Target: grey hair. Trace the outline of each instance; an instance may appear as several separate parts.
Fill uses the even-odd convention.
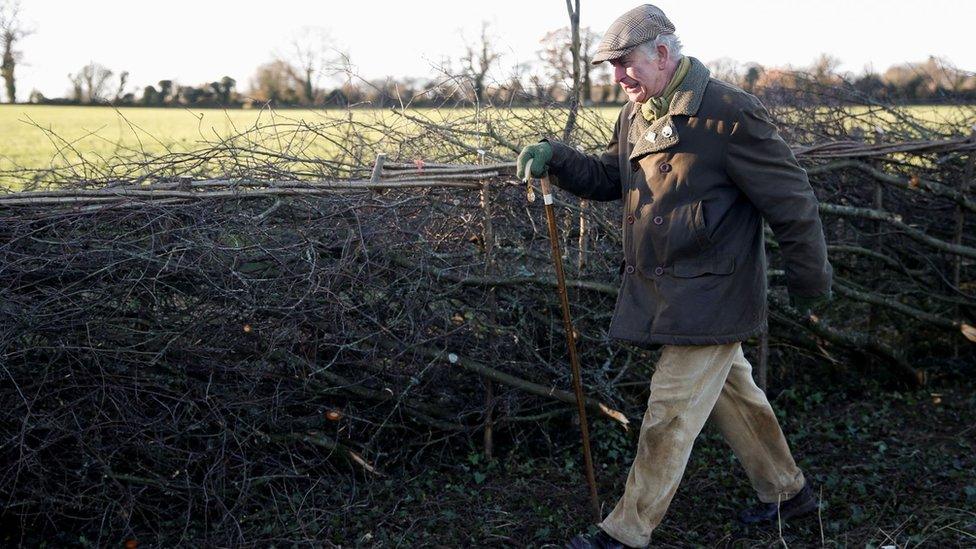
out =
[[[674,33],[661,33],[652,41],[646,42],[638,46],[637,50],[644,54],[647,58],[652,60],[658,58],[657,50],[658,46],[663,45],[666,47],[670,60],[675,61],[679,60],[681,56],[682,45],[680,40]]]

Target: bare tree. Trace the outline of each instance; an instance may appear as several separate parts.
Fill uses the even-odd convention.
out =
[[[572,31],[570,27],[564,27],[547,33],[541,41],[542,48],[538,53],[540,59],[545,65],[553,79],[566,83],[567,87],[572,87],[574,79],[573,57],[572,53],[573,43]],[[582,103],[586,104],[593,100],[593,73],[596,68],[591,63],[597,45],[601,36],[588,27],[579,29],[579,38],[580,42],[578,68],[580,75],[580,98]]]
[[[511,74],[507,81],[502,84],[498,94],[499,99],[509,106],[520,101],[525,101],[528,97],[529,93],[525,85],[525,75],[529,68],[528,63],[515,63],[511,69]]]
[[[338,50],[332,37],[326,28],[308,26],[301,28],[292,41],[289,55],[280,57],[294,70],[293,78],[300,83],[300,89],[303,103],[311,105],[315,103],[319,92],[318,85],[323,76],[330,76],[340,73],[345,64],[347,56]]]
[[[0,63],[0,73],[4,81],[8,103],[16,103],[16,86],[15,67],[21,61],[22,53],[16,49],[18,42],[34,31],[27,29],[20,16],[21,6],[19,0],[0,0],[0,49],[2,49],[2,63]]]
[[[950,61],[943,57],[930,56],[924,65],[929,68],[928,73],[937,86],[951,92],[956,93],[968,90],[976,89],[976,73],[969,71],[962,70],[956,66]]]
[[[113,75],[113,71],[106,67],[100,64],[92,62],[82,69],[83,75],[87,90],[87,95],[88,103],[94,103],[104,100],[104,96],[110,80]]]
[[[885,73],[883,79],[890,84],[897,88],[903,89],[909,98],[915,99],[932,97],[940,93],[957,93],[969,90],[976,89],[976,76],[972,72],[960,70],[945,58],[930,56],[925,62],[909,62],[890,67]]]
[[[119,84],[114,97],[114,102],[118,102],[124,97],[125,93],[125,88],[128,81],[129,73],[128,71],[122,71],[119,75]]]
[[[262,102],[281,103],[298,103],[301,97],[302,81],[296,76],[301,73],[291,64],[281,59],[277,59],[259,66],[250,84],[250,96],[254,99]]]
[[[487,75],[493,66],[502,55],[493,48],[491,39],[488,33],[489,22],[483,21],[479,43],[474,45],[470,44],[465,44],[465,54],[460,58],[464,77],[469,80],[473,89],[475,102],[480,105],[484,102]]]
[[[841,79],[838,74],[838,69],[841,64],[841,60],[826,53],[822,53],[813,63],[807,71],[814,82],[824,85],[836,85],[840,83]]]
[[[72,85],[74,99],[80,103],[84,103],[88,104],[95,103],[104,102],[106,93],[113,73],[110,69],[96,62],[91,62],[81,68],[77,73],[68,75]]]
[[[566,0],[567,8],[570,20],[571,36],[571,48],[572,62],[573,84],[570,97],[570,109],[568,118],[563,133],[563,140],[568,141],[575,125],[580,102],[581,89],[580,58],[581,45],[579,24],[580,18],[580,4],[579,0]]]

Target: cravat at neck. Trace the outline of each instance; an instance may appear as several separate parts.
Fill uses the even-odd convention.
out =
[[[685,55],[680,61],[670,81],[663,92],[661,96],[648,98],[641,106],[641,114],[648,122],[652,122],[658,118],[665,115],[668,111],[675,92],[689,71],[690,65],[690,59]]]

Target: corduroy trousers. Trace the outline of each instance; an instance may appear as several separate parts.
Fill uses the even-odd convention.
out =
[[[743,354],[741,342],[720,345],[664,346],[652,378],[648,405],[642,422],[636,454],[627,478],[624,494],[599,526],[617,540],[634,547],[643,547],[649,543],[652,531],[661,521],[682,477],[695,440],[708,419],[715,424],[738,458],[762,502],[779,502],[790,498],[802,489],[805,482],[803,474],[796,465],[783,433],[764,393],[753,380],[751,365]]]

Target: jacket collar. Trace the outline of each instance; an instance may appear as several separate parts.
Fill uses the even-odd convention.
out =
[[[629,115],[631,123],[627,138],[633,146],[630,156],[630,160],[651,152],[656,152],[675,145],[680,139],[676,128],[671,119],[676,115],[692,116],[696,114],[701,104],[710,74],[709,69],[694,57],[690,57],[691,65],[687,74],[675,92],[666,115],[660,117],[650,123],[642,116],[636,116],[640,108],[631,102]]]

